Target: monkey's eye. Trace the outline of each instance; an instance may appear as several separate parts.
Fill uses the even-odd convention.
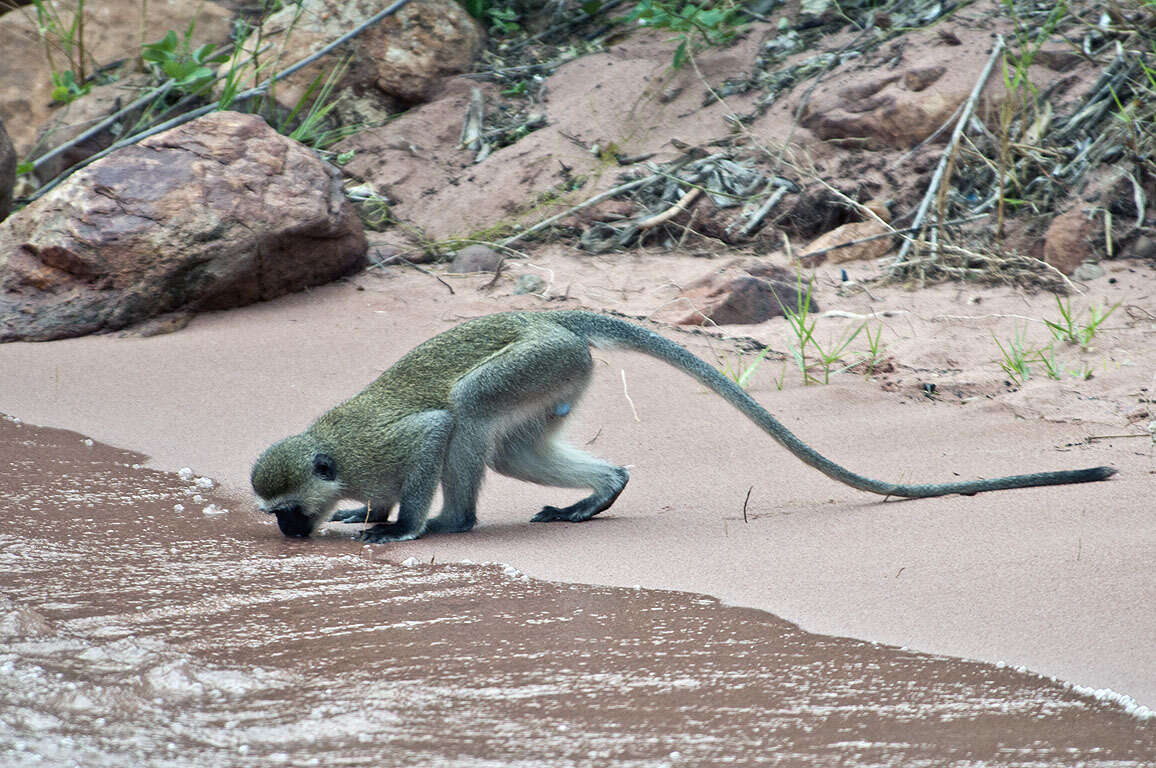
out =
[[[326,454],[320,453],[314,456],[313,463],[313,471],[315,475],[327,481],[332,481],[336,479],[337,470],[334,459]]]

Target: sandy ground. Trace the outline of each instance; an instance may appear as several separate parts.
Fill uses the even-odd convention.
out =
[[[494,477],[484,489],[476,531],[375,548],[391,559],[502,561],[536,577],[561,581],[674,589],[712,594],[731,604],[761,608],[813,630],[1025,667],[1078,684],[1116,690],[1150,706],[1156,704],[1156,662],[1149,650],[1156,628],[1156,520],[1151,511],[1156,454],[1143,429],[1156,361],[1153,350],[1156,273],[1148,266],[1120,261],[1072,305],[1122,302],[1088,351],[1061,350],[1070,369],[1091,365],[1093,379],[1032,377],[1022,389],[1005,385],[992,334],[1007,340],[1021,327],[1030,342],[1048,339],[1040,319],[1056,317],[1054,298],[1005,287],[874,288],[841,298],[821,272],[818,297],[823,309],[859,315],[877,311],[895,371],[875,378],[844,372],[826,386],[805,386],[788,363],[767,359],[751,381],[751,393],[805,440],[852,470],[884,479],[932,481],[1110,464],[1121,472],[1107,483],[887,503],[835,483],[794,459],[735,412],[682,375],[642,356],[598,352],[603,367],[568,430],[574,442],[632,468],[632,483],[613,509],[586,524],[530,524],[540,505],[567,500],[569,493]],[[489,277],[449,277],[455,295],[426,275],[404,269],[370,272],[346,282],[231,312],[202,315],[182,332],[149,338],[102,336],[54,342],[0,345],[0,410],[34,424],[67,427],[108,443],[147,453],[159,469],[188,467],[219,480],[235,502],[229,514],[250,522],[257,517],[246,481],[252,460],[272,441],[302,428],[331,405],[359,390],[410,347],[463,319],[502,309],[586,306],[643,315],[669,299],[674,287],[718,263],[680,256],[630,254],[594,259],[557,251],[512,267],[493,294],[477,290]],[[529,270],[548,277],[550,295],[569,294],[569,303],[511,294],[512,277]],[[723,328],[787,351],[786,323],[779,318],[756,326]],[[670,334],[707,359],[729,345],[673,330]],[[862,321],[824,316],[817,332],[835,337]],[[1141,436],[1087,441],[1088,436],[1137,434]]]

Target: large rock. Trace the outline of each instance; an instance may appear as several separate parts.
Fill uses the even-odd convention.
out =
[[[311,151],[275,132],[257,116],[225,112],[212,114],[119,151],[75,174],[59,187],[0,224],[0,341],[53,339],[119,329],[165,312],[219,309],[238,306],[330,281],[359,267],[367,246],[358,218],[341,191],[338,175]]]
[[[868,80],[838,90],[832,89],[808,102],[800,122],[822,140],[853,139],[864,142],[867,148],[907,148],[920,142],[947,121],[969,94],[965,88],[954,89],[934,87],[948,70],[940,65],[895,74],[885,71],[873,74]]]
[[[25,6],[0,15],[0,118],[5,119],[12,140],[21,156],[29,155],[41,129],[53,118],[65,124],[75,124],[79,119],[67,117],[69,106],[52,102],[52,71],[69,69],[57,42],[51,63],[46,56],[46,42],[38,35],[35,10]],[[83,36],[90,73],[93,67],[139,56],[140,49],[142,3],[137,0],[104,0],[85,3]],[[145,39],[150,42],[161,39],[169,29],[182,33],[194,23],[194,48],[206,42],[220,43],[228,42],[232,13],[210,0],[195,3],[173,2],[148,3],[144,31]],[[76,0],[54,0],[53,5],[66,25],[72,22]],[[130,100],[138,94],[121,92],[122,99]],[[50,140],[45,150],[55,144]]]
[[[0,117],[0,220],[4,219],[12,209],[13,199],[13,191],[16,175],[17,157],[12,143],[6,131],[4,121]]]
[[[334,93],[344,92],[357,98],[374,89],[407,105],[426,101],[435,94],[446,76],[468,71],[475,57],[480,54],[484,40],[483,28],[454,0],[415,0],[364,32],[345,45],[278,83],[273,94],[282,107],[293,108],[318,76],[324,79],[344,56],[352,54],[349,67]],[[300,6],[292,2],[266,20],[259,36],[255,31],[242,45],[249,52],[258,40],[264,45],[285,43],[282,67],[303,58],[366,21],[386,6],[379,0],[305,0]],[[268,72],[260,73],[258,79],[268,77]]]
[[[921,142],[950,120],[958,107],[966,101],[989,56],[991,41],[989,31],[956,26],[951,37],[938,36],[935,30],[912,34],[911,41],[927,38],[927,46],[914,47],[895,59],[897,66],[856,64],[846,66],[830,76],[805,102],[800,123],[822,140],[849,140],[854,147],[866,149],[909,148]],[[981,115],[1003,95],[1004,87],[997,68],[987,82],[978,111]],[[944,141],[951,134],[949,130],[941,134]]]

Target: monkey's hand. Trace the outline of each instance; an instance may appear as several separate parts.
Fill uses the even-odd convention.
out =
[[[408,527],[395,523],[386,524],[382,523],[361,531],[356,538],[367,543],[382,543],[406,541],[417,539],[421,532]]]
[[[359,508],[354,509],[336,510],[330,519],[330,522],[343,523],[359,523],[372,522],[368,518],[368,508],[364,506]]]

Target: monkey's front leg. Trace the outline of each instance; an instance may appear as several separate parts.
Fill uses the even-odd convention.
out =
[[[453,419],[447,411],[429,411],[408,418],[406,427],[413,430],[412,439],[415,448],[401,485],[397,522],[392,523],[380,522],[357,535],[360,540],[372,543],[380,543],[413,540],[425,533],[430,506],[440,478],[444,458],[453,427]]]
[[[357,537],[360,540],[371,543],[382,543],[414,540],[424,533],[426,520],[437,480],[436,474],[427,494],[421,486],[412,490],[407,496],[404,491],[399,508],[397,521],[392,523],[382,521],[360,532]],[[427,482],[426,478],[419,477],[415,484]],[[361,522],[359,519],[349,522]]]

